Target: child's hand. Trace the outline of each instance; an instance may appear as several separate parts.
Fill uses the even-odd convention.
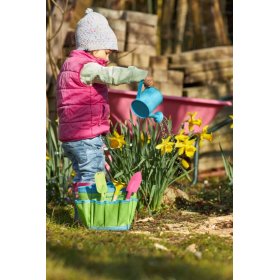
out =
[[[146,87],[150,87],[154,85],[154,81],[152,77],[151,76],[147,76],[144,80],[144,86]]]

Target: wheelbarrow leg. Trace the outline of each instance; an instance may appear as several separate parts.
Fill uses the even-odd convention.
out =
[[[194,158],[194,173],[193,180],[191,184],[192,186],[196,184],[197,184],[198,180],[198,169],[199,165],[198,167],[199,161],[199,138],[197,138],[195,144],[196,150]]]

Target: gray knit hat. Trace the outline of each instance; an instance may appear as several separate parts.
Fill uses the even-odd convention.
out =
[[[105,49],[114,50],[118,50],[117,39],[115,34],[109,25],[107,19],[102,15],[93,11],[91,8],[87,8],[85,12],[86,15],[77,23],[76,32],[75,31],[76,48],[79,50],[90,50],[88,51]]]

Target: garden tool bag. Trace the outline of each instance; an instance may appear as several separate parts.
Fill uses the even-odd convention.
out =
[[[101,201],[100,202],[101,194],[97,192],[96,185],[94,184],[90,186],[78,187],[79,199],[75,201],[75,202],[81,222],[89,229],[102,230],[129,230],[134,217],[137,204],[138,200],[136,194],[133,194],[129,200],[125,200],[126,194],[126,189],[122,189],[119,194],[117,200],[112,201],[114,194],[115,188],[112,182],[107,182],[107,191],[106,195],[105,200]]]

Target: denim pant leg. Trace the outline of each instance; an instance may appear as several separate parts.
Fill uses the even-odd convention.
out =
[[[62,144],[65,156],[66,156],[72,161],[73,165],[77,166],[78,181],[75,182],[87,182],[91,184],[95,182],[94,177],[96,172],[105,171],[105,158],[103,148],[104,144],[100,136],[91,139],[79,140],[81,141],[66,142]]]
[[[79,169],[78,161],[77,161],[75,156],[71,153],[67,151],[66,153],[64,149],[63,149],[64,151],[64,155],[69,158],[72,164],[72,167],[75,172],[75,177],[73,179],[73,183],[76,183],[81,181],[81,177]]]
[[[87,161],[83,164],[79,165],[79,167],[81,175],[83,182],[88,182],[90,179],[92,183],[95,183],[95,174],[98,172],[105,172],[105,159],[104,148],[103,150],[104,143],[101,137],[101,136],[90,139],[82,140],[86,149]]]

